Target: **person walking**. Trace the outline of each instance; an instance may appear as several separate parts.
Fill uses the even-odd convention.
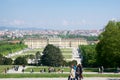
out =
[[[75,80],[75,72],[74,65],[71,66],[70,76],[70,80]]]
[[[70,73],[68,77],[68,80],[75,80],[75,72],[74,65],[71,65],[70,68]]]
[[[81,80],[83,78],[82,71],[82,65],[80,64],[78,64],[76,70],[76,78],[77,80]]]

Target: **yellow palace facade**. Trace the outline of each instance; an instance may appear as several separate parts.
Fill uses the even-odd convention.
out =
[[[29,39],[25,39],[24,42],[27,46],[28,45],[29,48],[43,48],[48,44],[53,44],[55,46],[62,47],[60,48],[74,47],[78,47],[80,45],[87,45],[88,44],[87,40],[86,40],[82,38],[74,38],[70,39],[72,38],[67,39],[57,38],[27,38]]]

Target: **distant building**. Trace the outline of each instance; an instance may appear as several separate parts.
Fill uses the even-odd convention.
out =
[[[20,40],[13,40],[11,41],[7,41],[10,43],[17,44],[15,43],[20,43]]]
[[[86,39],[80,38],[76,38],[72,39],[74,38],[70,39],[72,38],[68,39],[56,38],[48,38],[50,39],[46,38],[28,38],[30,39],[25,39],[24,42],[27,46],[28,45],[29,48],[43,48],[48,44],[52,44],[59,47],[66,47],[64,48],[71,47],[78,47],[80,45],[88,45],[88,41],[87,43]]]

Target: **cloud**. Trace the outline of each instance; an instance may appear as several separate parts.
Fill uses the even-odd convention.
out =
[[[64,26],[68,26],[69,24],[70,23],[66,20],[63,20],[62,26],[63,25]]]
[[[10,20],[5,19],[1,20],[0,21],[0,25],[7,26],[21,26],[25,25],[25,21],[23,20],[16,20],[18,19],[14,20]]]
[[[25,23],[25,21],[23,20],[14,20],[8,23],[11,25],[18,26],[26,24]]]
[[[81,20],[81,25],[86,25],[87,24],[86,20],[82,19],[84,20]]]

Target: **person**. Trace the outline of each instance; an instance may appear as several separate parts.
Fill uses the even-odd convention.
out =
[[[23,74],[24,72],[24,67],[22,70]]]
[[[75,70],[73,65],[72,64],[70,74],[70,78],[71,80],[75,80]]]
[[[74,68],[75,72],[75,80],[77,79],[76,68],[77,68],[76,63],[73,68]]]
[[[5,75],[7,73],[7,69],[5,67],[4,71]]]
[[[101,73],[101,70],[99,66],[98,71],[98,73]]]
[[[119,67],[117,67],[117,73],[119,73]]]
[[[32,68],[30,72],[33,73],[34,71]]]
[[[83,78],[82,73],[82,65],[80,64],[78,64],[76,70],[76,78],[77,80],[81,80]]]
[[[104,67],[102,65],[102,74],[104,71]]]
[[[104,67],[102,65],[100,68],[100,72],[103,73],[104,71]]]

